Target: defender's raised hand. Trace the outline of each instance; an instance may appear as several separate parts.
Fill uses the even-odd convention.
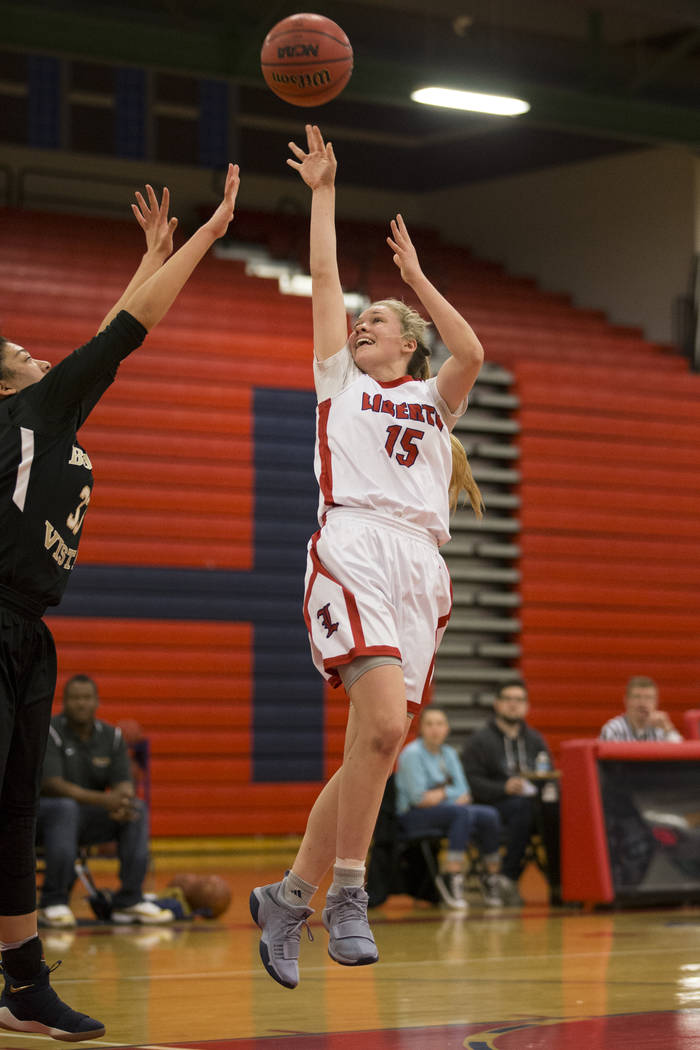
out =
[[[226,180],[223,200],[210,219],[204,224],[204,228],[213,234],[216,239],[224,236],[233,218],[236,198],[240,184],[239,165],[229,163]]]
[[[297,159],[287,158],[287,164],[299,172],[304,182],[313,190],[325,185],[334,186],[337,163],[331,142],[324,143],[323,137],[317,125],[306,125],[307,147],[307,153],[293,142],[288,143],[290,149]]]
[[[178,223],[178,219],[174,217],[168,219],[169,201],[169,189],[164,186],[160,204],[158,203],[157,196],[150,184],[146,184],[148,203],[138,190],[135,194],[138,203],[130,205],[137,221],[143,230],[146,238],[147,251],[159,256],[164,260],[169,257],[173,250],[173,235]]]

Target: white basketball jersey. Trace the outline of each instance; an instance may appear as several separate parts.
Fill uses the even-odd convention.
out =
[[[376,511],[427,530],[440,546],[450,539],[448,492],[452,466],[450,431],[466,408],[466,399],[455,414],[450,411],[438,392],[436,379],[416,380],[408,376],[386,383],[375,380],[357,368],[347,345],[325,361],[314,360],[314,376],[318,399],[315,470],[320,489],[319,523],[323,524],[324,515],[334,506],[359,507]]]

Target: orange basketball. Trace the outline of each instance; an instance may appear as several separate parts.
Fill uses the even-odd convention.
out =
[[[290,104],[305,107],[321,105],[336,97],[348,83],[353,69],[353,51],[348,37],[336,23],[320,14],[300,13],[288,17],[276,24],[266,36],[261,49],[261,68],[266,83],[273,92]]]
[[[169,886],[177,886],[181,888],[190,907],[193,911],[207,918],[214,918],[224,913],[230,904],[232,896],[229,884],[220,876],[212,874],[208,875],[182,874],[174,877],[170,882]]]

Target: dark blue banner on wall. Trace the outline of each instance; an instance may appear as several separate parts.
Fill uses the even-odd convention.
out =
[[[253,565],[251,572],[110,565],[77,565],[63,603],[52,615],[123,619],[249,622],[253,626],[252,739],[252,773],[254,782],[320,781],[324,774],[324,682],[313,666],[302,613],[306,544],[316,528],[317,489],[313,469],[316,398],[312,392],[257,388],[253,393],[254,484]]]

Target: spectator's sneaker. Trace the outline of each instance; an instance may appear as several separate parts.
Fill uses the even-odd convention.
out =
[[[314,940],[307,922],[314,910],[304,905],[288,905],[284,899],[282,892],[283,881],[255,888],[251,893],[249,901],[251,916],[263,933],[259,945],[260,957],[267,971],[278,983],[288,988],[295,988],[299,981],[298,962],[302,927],[306,927],[309,940]]]
[[[502,907],[504,902],[501,887],[501,876],[494,873],[488,873],[482,876],[481,883],[482,896],[486,907],[497,908]]]
[[[498,875],[499,889],[503,903],[507,906],[521,907],[524,902],[520,894],[517,882],[504,875]]]
[[[325,908],[322,913],[322,921],[330,935],[328,953],[338,963],[349,966],[373,964],[378,961],[378,950],[367,918],[368,894],[360,887],[342,887],[339,894],[327,895]]]
[[[98,1021],[74,1010],[60,999],[49,983],[49,974],[61,963],[56,963],[51,969],[43,962],[39,975],[31,981],[13,978],[5,969],[4,974],[5,983],[0,999],[0,1028],[11,1031],[46,1035],[61,1041],[77,1041],[99,1038],[105,1034],[105,1027]]]
[[[435,885],[442,900],[448,908],[458,911],[466,911],[468,907],[467,902],[464,896],[464,876],[460,873],[447,873],[443,872],[435,877]]]
[[[69,906],[65,904],[57,904],[42,908],[38,912],[39,925],[55,929],[69,929],[74,927],[78,924],[76,918]]]
[[[446,880],[449,892],[454,902],[453,908],[465,912],[469,909],[465,896],[465,880],[462,871],[455,873],[449,873],[443,876]]]
[[[164,925],[174,921],[175,915],[170,909],[160,907],[152,901],[142,900],[128,907],[113,910],[111,914],[111,922],[118,924]]]

